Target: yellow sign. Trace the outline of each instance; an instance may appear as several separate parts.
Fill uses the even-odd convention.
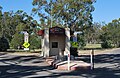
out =
[[[23,46],[26,48],[27,48],[31,45],[27,42],[24,42]]]

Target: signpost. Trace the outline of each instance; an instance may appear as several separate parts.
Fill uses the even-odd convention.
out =
[[[29,34],[26,32],[24,32],[24,42],[23,46],[25,47],[24,50],[29,50],[29,48],[28,48],[30,45],[28,41],[29,37]]]
[[[28,38],[29,36],[27,32],[25,32],[24,35],[24,42],[28,42]]]
[[[77,42],[77,34],[81,34],[83,32],[74,32],[73,41],[73,42]]]

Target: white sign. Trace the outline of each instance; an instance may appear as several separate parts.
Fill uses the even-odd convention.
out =
[[[29,36],[27,32],[25,32],[24,35],[24,42],[28,42],[28,38]]]
[[[29,48],[24,48],[24,50],[29,50]]]
[[[28,42],[29,34],[26,32],[24,32],[24,44],[23,44],[25,48],[23,49],[25,50],[29,50],[29,48],[28,48],[30,44],[28,43],[29,41]]]
[[[81,34],[83,32],[74,32],[73,42],[77,42],[77,34]]]

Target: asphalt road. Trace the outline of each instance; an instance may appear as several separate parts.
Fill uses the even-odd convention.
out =
[[[87,70],[71,71],[64,71],[55,69],[47,64],[45,61],[46,60],[42,57],[33,55],[29,55],[23,56],[18,54],[16,55],[12,55],[8,53],[0,53],[0,78],[120,78],[120,49],[118,49],[111,52],[108,52],[103,54],[97,55],[94,58],[94,62],[95,62],[94,66],[94,70]],[[84,58],[80,59],[80,60],[84,60],[88,62],[89,62],[89,56],[80,56]]]

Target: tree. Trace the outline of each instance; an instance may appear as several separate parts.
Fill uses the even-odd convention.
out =
[[[34,14],[38,14],[39,18],[40,16],[41,28],[50,27],[53,25],[53,26],[57,25],[58,26],[65,27],[69,27],[73,32],[76,31],[80,31],[84,33],[86,29],[87,29],[91,28],[92,22],[92,16],[91,12],[95,11],[94,10],[94,8],[92,4],[96,1],[94,0],[48,0],[50,1],[46,0],[33,0],[33,1],[32,5],[36,7],[32,9],[32,10]],[[81,42],[81,46],[83,44],[84,46],[84,42],[82,44]],[[81,39],[85,39],[83,38],[78,38]],[[81,37],[85,37],[83,36],[85,35],[81,36]]]
[[[82,33],[81,35],[78,35],[78,37],[79,49],[84,47],[86,44],[85,37]]]
[[[16,27],[16,32],[13,36],[11,43],[11,47],[14,48],[18,48],[18,46],[22,46],[22,45],[24,42],[24,35],[25,34],[21,33],[21,30],[22,32],[25,27],[26,26],[22,23],[21,23],[17,25],[19,26]]]
[[[22,46],[24,42],[24,33],[21,33],[25,31],[29,33],[29,39],[30,37],[29,44],[30,42],[30,47],[31,49],[34,45],[34,48],[38,48],[38,45],[40,45],[40,44],[36,45],[36,43],[40,43],[38,41],[38,37],[37,39],[36,34],[37,31],[36,30],[38,25],[37,21],[32,18],[31,16],[27,15],[27,13],[22,11],[23,10],[19,10],[15,13],[14,18],[16,19],[15,22],[16,20],[16,25],[17,25],[15,29],[15,34],[14,34],[11,42],[11,46],[14,48],[17,48],[18,46]]]
[[[37,49],[41,48],[41,41],[39,37],[34,34],[30,36],[30,49]]]
[[[102,24],[97,22],[94,22],[92,25],[92,27],[85,31],[85,38],[87,43],[100,43],[100,38],[99,38],[101,34],[101,30]]]
[[[95,11],[94,10],[94,8],[92,4],[96,1],[94,0],[49,0],[51,1],[45,0],[33,0],[33,6],[37,6],[32,10],[35,14],[37,13],[40,17],[40,19],[48,21],[49,20],[48,18],[52,17],[53,20],[57,20],[55,22],[59,24],[62,24],[60,25],[65,27],[66,26],[70,28],[72,29],[70,30],[74,30],[74,31],[79,29],[80,30],[85,29],[90,26],[91,26],[92,22],[92,16],[91,12]]]
[[[120,39],[119,41],[120,37],[119,34],[120,36],[120,19],[115,19],[113,20],[111,21],[113,22],[108,23],[107,27],[107,31],[105,32],[107,32],[109,37],[110,37],[110,39],[114,45],[115,46],[117,46],[117,48],[120,44]]]
[[[20,19],[21,15],[20,17],[17,13],[15,13],[13,11],[7,12],[1,13],[1,25],[0,23],[1,31],[1,36],[5,36],[10,43],[13,36],[16,32],[16,30],[15,30],[17,25],[21,22],[21,17]]]
[[[36,29],[38,25],[39,27],[39,25],[36,20],[33,19],[33,17],[29,16],[27,13],[22,10],[19,10],[15,12],[11,11],[2,13],[4,12],[2,12],[2,8],[0,5],[0,38],[4,37],[11,45],[9,45],[13,48],[17,48],[17,46],[22,45],[24,41],[24,39],[23,41],[24,37],[23,33],[21,34],[22,31],[26,31],[28,32],[30,36],[35,35],[36,35]],[[36,37],[33,39],[37,40],[38,38]],[[3,46],[5,45],[0,44]]]
[[[115,20],[111,20],[113,21],[103,26],[101,29],[102,32],[100,38],[103,44],[104,47],[105,45],[105,49],[108,44],[108,49],[110,46],[111,48],[113,43],[114,47],[119,47],[120,45],[120,39],[119,41],[120,37],[119,34],[120,36],[120,19],[113,19]]]
[[[0,5],[0,36],[2,36],[2,7]]]

